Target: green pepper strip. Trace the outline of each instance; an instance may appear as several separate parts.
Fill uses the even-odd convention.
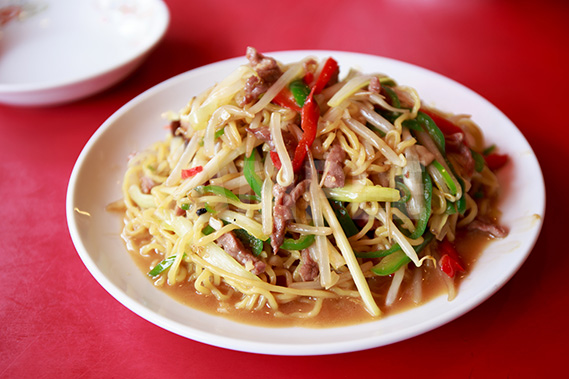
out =
[[[216,131],[214,135],[215,140],[216,139],[222,136],[223,134],[224,136],[224,129],[226,128],[222,128],[222,129]]]
[[[387,134],[381,130],[376,127],[368,122],[367,124],[366,122],[366,127],[368,128],[377,134],[381,137],[383,137]]]
[[[250,248],[252,253],[256,256],[259,256],[263,250],[263,241],[249,234],[246,230],[242,229],[235,229],[234,232],[236,236]]]
[[[400,108],[401,106],[398,97],[393,89],[391,88],[385,83],[382,84],[386,84],[381,87],[384,92],[386,93],[390,100],[390,104],[395,108]]]
[[[359,258],[378,258],[385,257],[400,250],[401,250],[401,248],[399,244],[396,243],[389,248],[390,249],[367,252],[355,252],[356,257]]]
[[[454,214],[458,211],[457,210],[456,202],[447,201],[447,209],[445,210],[445,214],[450,215]]]
[[[227,189],[223,187],[215,185],[207,185],[205,186],[198,186],[194,188],[198,193],[202,194],[207,192],[226,197],[227,198],[238,202],[240,201],[239,199],[234,193]]]
[[[410,200],[411,196],[411,194],[410,190],[404,183],[400,181],[396,181],[395,184],[398,189],[402,192],[404,196],[401,196],[400,200],[397,201],[401,203],[406,203]]]
[[[415,119],[409,119],[403,121],[402,125],[408,128],[409,129],[416,131],[422,131],[423,129],[419,120]]]
[[[473,159],[475,163],[475,171],[480,172],[484,169],[485,163],[484,157],[479,153],[471,149],[471,154]]]
[[[424,128],[433,140],[439,149],[443,156],[446,156],[445,141],[444,135],[436,124],[431,117],[424,113],[419,111],[417,115],[417,120],[422,124]]]
[[[154,277],[160,274],[167,269],[172,265],[176,258],[176,254],[172,256],[168,257],[163,260],[160,262],[151,270],[148,273],[149,276]]]
[[[455,184],[450,174],[438,161],[434,160],[431,164],[433,164],[436,169],[440,172],[443,178],[443,179],[448,187],[451,194],[452,195],[456,195],[457,193],[457,189]]]
[[[445,214],[451,215],[456,213],[457,211],[457,202],[453,202],[447,201],[447,205],[446,207]]]
[[[496,149],[496,145],[492,144],[494,145],[491,145],[485,149],[484,150],[482,154],[485,156],[489,155],[490,154]]]
[[[415,239],[423,235],[427,227],[428,221],[431,215],[432,189],[432,181],[427,171],[421,166],[423,168],[422,175],[423,184],[424,206],[417,222],[415,230],[409,236],[410,239]]]
[[[372,267],[371,271],[375,274],[379,276],[385,276],[390,275],[397,271],[400,267],[412,261],[402,250],[398,250],[387,256],[382,259],[379,263]],[[419,245],[412,248],[418,253],[424,249],[432,240],[433,236],[430,232],[426,232],[424,236],[424,241]]]
[[[463,215],[466,210],[466,202],[465,189],[464,182],[461,177],[457,175],[457,179],[460,185],[462,190],[462,194],[461,198],[457,200],[456,205],[457,203],[457,210],[459,214]]]
[[[215,209],[214,209],[206,202],[205,204],[204,202],[204,207],[208,213],[214,214],[216,213]]]
[[[287,250],[301,250],[307,248],[313,244],[315,240],[315,236],[313,235],[304,235],[299,238],[300,239],[295,240],[291,238],[292,239],[284,239],[284,240],[280,248]]]
[[[303,107],[306,100],[311,91],[309,86],[305,84],[303,80],[299,79],[294,81],[290,83],[289,88],[295,100],[300,107]]]
[[[253,149],[251,154],[249,157],[245,157],[244,164],[243,172],[246,180],[257,196],[261,196],[263,182],[260,178],[255,171],[256,154],[256,149]]]
[[[215,230],[212,226],[208,224],[202,229],[202,233],[205,235],[209,235],[214,232],[215,232]]]
[[[329,202],[332,207],[337,218],[345,233],[348,238],[358,233],[359,230],[350,216],[347,210],[341,201],[333,200],[329,199]]]

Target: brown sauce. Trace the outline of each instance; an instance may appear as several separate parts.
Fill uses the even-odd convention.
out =
[[[274,313],[266,306],[263,310],[257,311],[240,310],[234,309],[233,304],[240,300],[238,295],[233,296],[232,302],[220,305],[214,295],[204,295],[197,293],[192,283],[185,282],[172,286],[165,284],[157,287],[176,300],[188,306],[210,314],[226,317],[231,320],[248,324],[270,327],[283,327],[298,326],[314,328],[334,327],[355,324],[377,320],[366,311],[360,299],[346,298],[328,299],[324,301],[321,311],[316,317],[310,318],[284,317],[275,317]],[[447,287],[439,277],[440,273],[433,269],[433,265],[428,263],[419,268],[408,270],[399,292],[397,300],[389,307],[385,307],[385,295],[391,283],[391,277],[377,277],[368,279],[371,291],[376,297],[376,301],[382,312],[381,317],[396,314],[425,303],[439,296],[446,296]],[[463,260],[466,271],[455,278],[455,286],[459,292],[460,282],[472,269],[478,257],[491,239],[485,233],[471,232],[459,232],[456,241],[456,246]],[[313,302],[294,301],[290,303],[279,305],[279,311],[285,314],[290,314],[294,312],[309,312],[313,306]],[[422,296],[419,304],[413,301],[411,282],[414,274],[414,270],[422,270]],[[151,264],[161,257],[157,255],[145,257],[129,248],[137,265],[146,275]]]

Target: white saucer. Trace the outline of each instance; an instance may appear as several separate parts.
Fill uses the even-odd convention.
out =
[[[28,106],[39,105],[51,105],[68,102],[96,93],[113,85],[137,68],[150,51],[164,35],[169,22],[169,11],[162,0],[0,0],[0,103]]]

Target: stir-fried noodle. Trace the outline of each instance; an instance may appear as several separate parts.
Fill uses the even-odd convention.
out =
[[[325,299],[348,298],[360,303],[374,317],[396,300],[405,274],[414,281],[414,297],[421,297],[421,266],[437,271],[449,286],[449,298],[455,297],[454,278],[466,270],[454,245],[458,230],[476,230],[500,238],[508,232],[496,223],[497,212],[493,206],[499,187],[494,171],[502,164],[485,145],[481,131],[467,116],[446,114],[422,104],[418,93],[382,74],[367,74],[351,70],[339,80],[339,67],[332,57],[321,61],[311,57],[288,65],[248,49],[248,62],[212,88],[192,98],[182,111],[168,114],[172,129],[166,139],[131,157],[123,184],[126,212],[123,236],[129,245],[143,255],[157,257],[148,269],[157,285],[169,286],[184,283],[202,294],[213,295],[221,303],[230,302],[236,309],[267,310],[282,316],[281,305],[295,301],[313,305],[289,316],[310,317],[317,315]],[[378,276],[392,278],[387,293],[379,297],[369,286],[369,280]]]

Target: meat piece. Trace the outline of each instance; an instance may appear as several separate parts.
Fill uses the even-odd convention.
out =
[[[140,179],[141,191],[141,192],[145,194],[149,194],[154,186],[156,186],[156,183],[150,178],[146,176],[144,176]]]
[[[181,126],[181,122],[179,120],[175,120],[170,122],[170,130],[172,135],[174,136],[178,135],[178,130]]]
[[[299,197],[308,189],[310,182],[309,180],[304,180],[297,184],[289,193],[286,191],[292,187],[285,187],[275,184],[273,188],[273,194],[275,199],[275,203],[273,209],[273,232],[271,235],[271,246],[275,254],[277,253],[284,240],[287,226],[293,216],[292,209]]]
[[[380,172],[376,174],[373,174],[373,176],[372,176],[374,183],[378,184],[381,186],[385,187],[389,187],[390,185],[390,180],[388,174],[385,172]]]
[[[345,158],[346,154],[342,147],[338,144],[334,144],[331,149],[325,161],[325,165],[323,177],[323,183],[324,187],[330,188],[334,188],[343,187],[345,183],[345,175],[343,169],[343,162]]]
[[[415,145],[415,150],[418,156],[420,163],[425,167],[426,167],[435,159],[435,155],[428,149],[425,147],[421,145]]]
[[[379,80],[376,76],[373,76],[370,80],[370,82],[368,86],[368,90],[371,92],[379,94],[381,91],[381,84]]]
[[[464,142],[464,133],[453,133],[445,136],[445,142],[447,153],[453,155],[455,159],[458,164],[462,174],[466,177],[470,177],[473,175],[475,168],[475,163],[470,149]]]
[[[273,144],[269,128],[268,127],[248,128],[247,126],[246,130],[247,132],[252,134],[258,139],[264,142],[268,143],[269,147],[273,150],[274,150],[274,144]]]
[[[313,281],[319,274],[319,268],[317,263],[311,257],[308,249],[303,249],[301,252],[301,258],[299,268],[299,274],[303,281]]]
[[[252,266],[251,273],[257,275],[263,273],[266,267],[265,263],[256,257],[247,249],[243,246],[242,242],[238,239],[234,233],[230,231],[222,235],[216,240],[226,252],[244,266],[247,267],[247,263],[250,262]]]
[[[273,232],[271,236],[271,244],[274,253],[277,253],[284,240],[287,224],[292,218],[292,206],[294,203],[290,195],[286,192],[286,188],[276,184],[273,188],[273,194],[275,199],[275,203],[273,209]]]
[[[503,226],[497,225],[493,223],[478,219],[476,219],[466,226],[468,230],[477,230],[491,235],[496,238],[503,238],[507,236],[509,232],[507,228]]]
[[[309,189],[310,184],[310,180],[306,179],[298,183],[290,193],[291,201],[292,199],[293,204],[295,204],[298,199]]]
[[[251,133],[258,139],[262,141],[267,143],[271,151],[275,151],[275,147],[268,127],[259,127],[257,128],[246,128],[247,132]],[[296,147],[296,140],[290,132],[283,130],[282,133],[284,143],[290,157],[294,156],[294,152]]]
[[[262,94],[266,92],[282,74],[282,72],[275,59],[263,55],[259,53],[252,46],[247,48],[246,56],[257,75],[255,76],[251,76],[246,82],[244,89],[244,95],[238,101],[239,105],[243,106],[255,100]]]
[[[239,101],[239,106],[243,106],[251,102],[256,99],[262,94],[266,92],[270,86],[268,83],[263,83],[258,76],[252,76],[247,79],[245,84],[243,97]]]
[[[256,49],[252,47],[248,47],[246,53],[246,57],[249,61],[254,70],[256,71],[259,77],[263,82],[269,83],[273,83],[283,74],[275,59],[267,57],[260,53],[258,53]]]

